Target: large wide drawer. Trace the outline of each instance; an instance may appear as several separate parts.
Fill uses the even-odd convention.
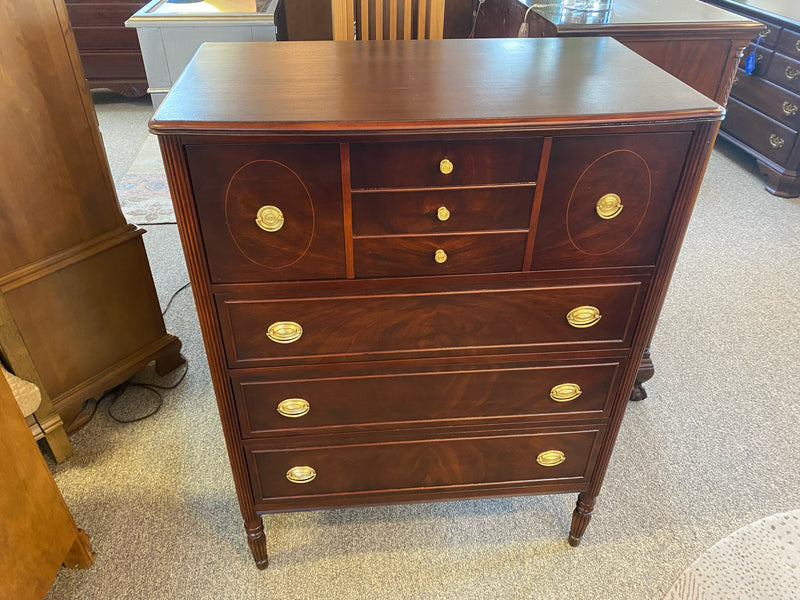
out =
[[[483,273],[521,272],[528,232],[511,233],[486,233],[416,236],[401,236],[355,239],[353,243],[354,251],[354,269],[356,277],[381,277]]]
[[[542,138],[517,138],[519,139],[375,143],[358,143],[350,145],[351,187],[357,189],[429,187],[536,182],[542,145]]]
[[[443,422],[517,421],[521,418],[545,420],[607,417],[621,370],[621,359],[604,359],[595,361],[545,362],[523,365],[518,363],[487,365],[467,362],[452,364],[447,371],[418,372],[417,366],[411,371],[374,374],[362,368],[335,375],[317,376],[309,371],[304,378],[281,378],[284,369],[270,376],[263,374],[233,375],[232,380],[243,438],[279,434],[291,431],[307,432],[328,428],[368,426],[419,426],[436,421]]]
[[[539,270],[623,266],[653,265],[660,247],[692,135],[688,131],[667,133],[591,136],[556,138],[553,142],[534,239],[532,269]]]
[[[732,96],[746,104],[756,108],[765,114],[795,130],[800,129],[800,97],[782,88],[759,77],[749,76],[739,70],[732,91]]]
[[[783,164],[788,158],[792,150],[797,136],[797,132],[756,111],[731,97],[727,106],[728,113],[722,124],[724,130],[742,141],[761,154],[779,164]]]
[[[229,365],[233,367],[256,366],[278,360],[307,358],[347,360],[383,358],[395,354],[406,356],[431,354],[476,353],[490,349],[510,351],[527,347],[551,346],[564,349],[570,345],[591,349],[599,346],[612,349],[628,347],[642,294],[642,281],[635,280],[622,283],[575,286],[569,285],[439,293],[413,293],[269,300],[238,298],[232,292],[216,296]]]
[[[432,439],[359,444],[349,443],[338,445],[283,449],[253,445],[245,448],[250,471],[256,507],[283,498],[299,499],[326,496],[333,498],[360,495],[370,496],[381,492],[438,491],[491,487],[562,483],[581,483],[588,480],[602,432],[600,427],[582,430],[493,433],[455,436],[451,433],[448,439]],[[303,483],[294,483],[290,478],[297,480],[310,479]]]

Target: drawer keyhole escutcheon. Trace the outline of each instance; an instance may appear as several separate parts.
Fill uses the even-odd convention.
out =
[[[783,147],[785,143],[784,139],[775,134],[771,134],[769,138],[769,142],[771,146],[778,149]]]
[[[445,262],[447,262],[446,261],[448,257],[444,250],[442,249],[437,249],[434,255],[434,258],[437,263],[441,264]]]
[[[258,210],[255,221],[259,228],[268,232],[274,232],[280,230],[284,223],[284,217],[282,211],[274,206],[269,205],[263,206]]]
[[[291,483],[302,484],[308,483],[314,480],[316,476],[316,472],[311,466],[296,466],[288,470],[285,476]]]
[[[277,343],[288,344],[299,340],[303,333],[303,329],[298,323],[289,321],[280,321],[270,325],[267,331],[267,337],[272,341]]]
[[[308,413],[310,409],[310,404],[305,399],[299,398],[288,398],[280,402],[277,407],[277,412],[283,416],[291,418],[296,418],[301,417]]]
[[[623,208],[620,197],[616,194],[610,193],[601,197],[596,204],[596,213],[603,219],[612,219],[619,215]]]
[[[800,69],[797,69],[790,66],[785,67],[785,75],[787,79],[792,80],[796,79],[800,74]]]
[[[557,402],[568,402],[577,399],[582,394],[582,390],[578,384],[570,383],[563,383],[553,387],[550,392],[551,399]]]
[[[437,209],[437,216],[438,220],[443,222],[448,220],[451,215],[450,211],[446,207],[442,206]]]
[[[446,158],[445,158],[440,161],[439,167],[441,173],[447,175],[453,172],[454,166],[452,162]]]
[[[601,318],[600,310],[592,306],[580,306],[571,310],[566,316],[568,323],[575,328],[587,328],[592,326],[599,322]]]
[[[785,115],[789,116],[796,115],[798,111],[798,106],[789,102],[790,101],[784,101],[782,105],[782,109]]]
[[[556,450],[549,450],[543,452],[538,455],[536,461],[542,466],[549,467],[556,466],[562,463],[566,460],[566,456],[562,451]]]

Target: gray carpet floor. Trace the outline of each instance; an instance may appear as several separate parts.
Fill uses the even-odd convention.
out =
[[[264,517],[271,563],[267,571],[256,571],[246,544],[191,293],[180,293],[165,317],[169,329],[181,338],[190,365],[186,379],[174,390],[164,394],[163,408],[152,418],[127,426],[112,421],[103,403],[91,423],[71,437],[76,456],[51,468],[77,523],[89,533],[98,556],[93,568],[83,571],[61,569],[48,599],[186,598],[191,599],[566,599],[585,598],[660,599],[695,558],[728,534],[767,515],[799,508],[800,354],[797,343],[800,326],[800,201],[769,196],[747,156],[720,142],[714,152],[654,340],[655,377],[647,384],[649,399],[629,405],[594,517],[579,548],[570,548],[566,541],[574,494],[275,514]],[[149,103],[96,95],[101,124],[115,178],[126,171],[144,138]],[[175,225],[149,226],[145,241],[162,305],[188,280]],[[146,410],[153,402],[143,390],[130,390],[115,408],[118,412]],[[160,381],[148,370],[137,379],[169,383],[175,375]]]

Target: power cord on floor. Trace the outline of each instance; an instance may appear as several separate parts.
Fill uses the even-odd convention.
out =
[[[108,411],[109,416],[116,422],[126,424],[141,421],[155,415],[163,407],[163,398],[159,390],[171,390],[176,388],[185,378],[188,371],[188,361],[185,361],[183,373],[174,384],[167,386],[149,383],[127,381],[106,392],[98,400],[90,399],[85,402],[82,409],[86,410],[91,404],[91,411],[80,426],[79,429],[83,427],[93,419],[101,403],[105,400],[110,400]],[[129,419],[122,418],[114,414],[113,408],[129,388],[145,389],[155,395],[157,399],[156,407],[142,416]],[[178,294],[190,286],[192,282],[188,282],[173,293],[162,313],[162,317],[167,313]]]

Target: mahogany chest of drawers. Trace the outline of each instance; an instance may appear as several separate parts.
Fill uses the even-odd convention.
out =
[[[752,43],[741,62],[731,93],[727,116],[723,122],[720,135],[753,156],[762,172],[768,177],[767,190],[777,196],[786,197],[800,196],[800,96],[800,7],[795,0],[749,0],[746,4],[737,0],[706,0],[712,3],[765,23],[761,35]],[[754,69],[748,74],[745,69],[746,57],[754,53]]]
[[[604,39],[457,40],[204,45],[153,117],[151,128],[160,138],[248,540],[258,567],[267,566],[266,542],[260,515],[271,511],[536,493],[579,492],[569,540],[576,546],[590,518],[646,341],[652,333],[723,109],[615,41]]]

